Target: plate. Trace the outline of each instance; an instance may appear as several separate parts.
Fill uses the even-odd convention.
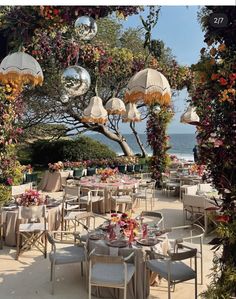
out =
[[[153,246],[160,242],[160,241],[154,238],[149,238],[145,239],[141,238],[141,239],[136,240],[137,243],[144,246]]]
[[[128,245],[128,241],[124,240],[109,240],[111,241],[107,241],[107,245],[111,247],[116,247],[120,248],[127,247]]]
[[[101,234],[91,234],[89,235],[89,239],[94,240],[103,240],[105,237],[105,235],[100,233]]]

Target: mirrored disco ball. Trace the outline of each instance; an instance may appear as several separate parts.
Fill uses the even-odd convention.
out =
[[[69,68],[65,69],[62,75],[61,79],[65,89],[69,97],[74,97],[79,96],[84,94],[89,90],[91,83],[91,79],[89,74],[85,68],[78,66],[74,65],[76,66],[67,67]]]
[[[77,18],[76,22],[75,23],[75,30],[78,37],[81,40],[87,41],[92,39],[97,33],[97,25],[95,21],[92,17],[84,16]]]
[[[60,99],[62,103],[68,103],[70,99],[71,98],[67,95],[69,94],[64,93],[64,95],[63,93]]]

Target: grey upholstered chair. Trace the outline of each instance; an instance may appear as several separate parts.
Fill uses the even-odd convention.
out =
[[[168,251],[168,255],[163,255],[157,254],[152,251],[147,252],[152,259],[146,261],[146,267],[153,272],[157,273],[162,277],[166,279],[168,283],[168,299],[172,298],[171,297],[171,285],[175,286],[175,284],[190,280],[195,279],[195,299],[197,299],[197,262],[196,258],[197,250],[181,244],[176,244],[176,248],[177,252],[172,252]],[[195,263],[194,269],[181,261],[186,259],[190,259],[194,257]],[[181,252],[177,251],[181,248]]]
[[[203,227],[197,224],[191,224],[189,225],[180,226],[168,228],[168,238],[171,243],[173,242],[173,246],[178,243],[184,243],[182,244],[192,248],[196,248],[197,250],[197,257],[199,261],[200,259],[201,280],[201,284],[203,284],[204,275],[203,264],[203,240],[205,231]]]
[[[52,281],[52,294],[54,294],[55,280],[55,269],[57,265],[60,265],[76,263],[81,263],[81,274],[83,277],[83,261],[84,263],[87,259],[86,250],[84,243],[75,244],[75,242],[69,240],[69,241],[57,239],[54,238],[53,233],[53,232],[49,232],[51,233],[47,233],[48,240],[52,247],[50,254],[49,252],[49,257],[51,264],[50,280]],[[55,231],[54,233],[61,235],[62,234],[72,234],[71,232],[59,231]],[[67,246],[58,248],[57,248],[56,244],[58,243],[63,244],[67,244]],[[69,247],[67,243],[71,244]]]
[[[124,299],[128,298],[127,297],[127,285],[135,273],[135,264],[127,263],[134,255],[133,251],[129,256],[125,258],[122,256],[96,255],[94,250],[90,253],[89,266],[89,299],[91,299],[91,286],[100,286],[104,287],[124,289]],[[136,291],[136,285],[135,288]]]

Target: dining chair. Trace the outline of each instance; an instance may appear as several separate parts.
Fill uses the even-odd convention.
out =
[[[118,188],[111,191],[111,199],[114,203],[115,205],[115,211],[118,212],[118,205],[125,204],[127,207],[128,205],[131,210],[134,202],[133,193],[133,188],[128,187],[126,188],[119,188],[118,186]]]
[[[104,189],[97,189],[83,188],[83,193],[88,193],[81,196],[80,197],[79,201],[82,206],[85,205],[87,206],[87,210],[92,213],[93,213],[93,204],[97,202],[101,202],[102,204],[102,210],[104,214],[105,212],[105,200]]]
[[[80,186],[66,185],[64,190],[64,194],[62,203],[61,222],[61,230],[69,230],[70,228],[70,224],[72,223],[74,231],[76,230],[76,224],[77,226],[79,220],[84,220],[88,223],[89,222],[91,217],[92,217],[91,213],[85,208],[82,208],[80,198],[82,197],[80,193],[80,189],[81,190]]]
[[[205,231],[205,234],[207,234],[209,222],[210,220],[208,212],[209,207],[210,208],[215,208],[216,206],[208,199],[204,196],[196,195],[192,195],[184,194],[183,197],[183,209],[184,225],[187,219],[191,221],[191,223],[195,223],[199,224],[203,226]]]
[[[140,186],[135,194],[134,192],[134,198],[140,203],[141,200],[144,200],[145,202],[145,209],[147,212],[147,206],[149,201],[150,203],[151,210],[152,210],[154,206],[155,188],[156,181],[154,180],[150,180],[150,181],[145,183],[144,185],[140,185]]]
[[[17,236],[17,245],[16,260],[18,260],[20,254],[34,247],[43,253],[46,259],[47,253],[47,241],[46,234],[47,230],[46,215],[46,206],[44,205],[39,206],[35,206],[27,207],[19,206],[17,222],[19,224],[16,232]],[[27,223],[20,223],[23,221],[27,221]],[[42,218],[43,222],[40,222]]]
[[[110,288],[118,288],[124,290],[124,294],[123,298],[126,299],[127,297],[127,285],[133,276],[135,276],[135,265],[127,262],[136,254],[133,251],[129,256],[125,257],[121,256],[117,256],[101,255],[95,254],[95,249],[90,253],[89,260],[89,299],[91,299],[91,290],[92,286],[98,286]],[[136,286],[135,288],[135,299],[136,297]]]
[[[14,199],[18,196],[24,193],[25,193],[26,190],[32,189],[32,182],[28,183],[27,183],[19,185],[11,186],[11,194],[13,199]]]
[[[203,227],[197,224],[189,224],[191,225],[178,226],[167,229],[168,231],[168,238],[171,243],[173,243],[172,245],[173,249],[177,243],[184,243],[182,244],[192,248],[196,248],[197,250],[197,257],[200,261],[201,281],[201,286],[203,283],[204,277],[204,273],[203,252],[203,240],[205,231]]]
[[[176,251],[172,252],[168,251],[168,255],[157,254],[153,251],[147,251],[147,255],[150,259],[146,260],[146,267],[153,272],[157,273],[162,277],[166,279],[168,283],[168,299],[171,299],[171,286],[173,286],[173,290],[174,292],[175,285],[182,282],[194,279],[195,281],[195,289],[194,298],[197,299],[197,262],[196,258],[197,250],[189,247],[182,244],[176,243]],[[191,259],[194,258],[194,269],[190,266],[183,262],[183,260]]]
[[[164,229],[164,217],[162,213],[161,212],[147,211],[146,210],[141,212],[140,217],[143,218],[142,221],[144,224],[147,221],[153,224],[158,227],[161,226],[162,229]]]
[[[83,263],[87,261],[86,247],[83,243],[75,244],[75,239],[70,241],[71,240],[64,240],[59,238],[57,239],[55,238],[55,234],[67,234],[65,235],[71,234],[73,233],[66,231],[57,231],[53,232],[48,232],[47,235],[48,240],[51,245],[51,252],[49,253],[49,257],[51,264],[50,276],[50,280],[52,283],[52,291],[51,289],[52,294],[54,294],[55,284],[55,270],[57,265],[63,265],[68,264],[81,263],[81,274],[83,277]],[[55,244],[60,244],[60,247],[56,247],[58,246]],[[61,244],[67,245],[62,247],[61,247]]]

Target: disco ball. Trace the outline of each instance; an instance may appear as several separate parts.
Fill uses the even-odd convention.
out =
[[[77,19],[75,23],[75,31],[79,39],[82,40],[87,41],[92,39],[97,33],[97,25],[95,21],[92,17],[84,16],[78,18]]]
[[[65,93],[61,95],[63,96],[60,97],[60,101],[63,103],[68,103],[70,99],[70,96],[69,98],[68,94]]]
[[[64,70],[61,79],[64,86],[64,88],[68,95],[68,97],[74,97],[79,96],[84,94],[89,90],[91,83],[91,79],[89,74],[85,68],[76,65],[75,66],[71,66]]]

